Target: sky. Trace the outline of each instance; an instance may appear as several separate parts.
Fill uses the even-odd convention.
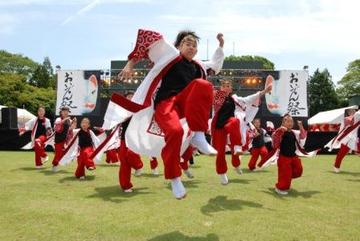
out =
[[[125,59],[132,49],[138,28],[152,29],[162,33],[168,40],[173,41],[178,31],[188,29],[196,31],[201,38],[197,59],[206,59],[217,47],[216,35],[220,32],[224,34],[225,42],[224,50],[226,55],[261,55],[275,63],[276,69],[301,69],[307,64],[311,75],[317,68],[327,68],[333,77],[334,84],[345,74],[348,63],[360,57],[360,1],[350,0],[299,0],[295,1],[285,0],[270,1],[266,0],[196,0],[180,0],[176,1],[162,0],[61,0],[0,0],[0,48],[15,53],[20,53],[42,63],[44,56],[49,56],[53,66],[59,65],[64,69],[110,69],[110,60]]]

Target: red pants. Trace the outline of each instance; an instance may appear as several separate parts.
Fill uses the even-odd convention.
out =
[[[109,163],[115,163],[119,162],[117,149],[110,149],[112,150],[108,150],[106,153],[106,162]]]
[[[185,117],[190,129],[189,130],[206,132],[208,128],[208,121],[213,99],[213,88],[211,82],[201,79],[195,79],[188,84],[186,88],[176,95],[161,101],[156,105],[155,112],[155,119],[159,126],[165,134],[165,144],[161,154],[164,164],[164,173],[166,179],[172,179],[181,176],[180,159],[180,152],[184,131],[180,123],[181,118]]]
[[[212,126],[212,142],[214,147],[218,153],[216,159],[216,172],[219,174],[223,174],[227,172],[227,165],[225,156],[225,152],[227,143],[227,136],[229,133],[232,150],[233,154],[233,146],[237,145],[241,145],[240,125],[240,121],[234,117],[230,117],[223,128],[217,129],[215,128],[216,118],[214,118]],[[232,157],[232,163],[235,168],[240,166],[240,159]]]
[[[63,155],[64,151],[65,140],[64,142],[56,143],[55,144],[55,151],[54,158],[52,162],[53,167],[54,166],[57,166],[59,162]]]
[[[92,159],[89,158],[93,152],[94,151],[93,147],[84,147],[86,148],[81,148],[80,151],[79,155],[77,159],[78,164],[75,173],[75,177],[79,178],[80,177],[85,176],[85,166],[87,169],[91,167],[95,167],[95,165]]]
[[[231,153],[232,151],[231,158],[232,166],[236,168],[236,167],[240,167],[241,163],[241,160],[239,155],[234,155],[233,153],[234,151],[232,146]]]
[[[45,158],[47,155],[45,151],[45,144],[44,144],[46,140],[46,136],[42,135],[37,138],[36,138],[34,142],[35,160],[35,165],[38,166],[42,166],[42,163],[41,158]]]
[[[150,166],[152,170],[157,168],[158,164],[157,158],[153,157],[150,161]]]
[[[278,181],[276,184],[276,188],[280,189],[281,190],[286,190],[290,189],[292,178],[297,178],[301,176],[303,170],[300,158],[296,156],[294,157],[287,157],[280,154],[279,158],[277,162],[278,170]]]
[[[250,152],[251,154],[251,159],[249,160],[248,167],[250,170],[254,170],[256,167],[256,163],[260,154],[261,157],[261,161],[258,163],[258,167],[261,167],[264,163],[266,156],[267,158],[268,152],[268,151],[265,145],[264,146],[257,148],[252,148]]]
[[[133,168],[136,170],[141,169],[143,166],[140,156],[129,149],[128,149],[124,140],[121,140],[121,145],[119,149],[119,156],[121,164],[119,170],[119,182],[122,189],[124,190],[132,188],[131,177],[131,168]]]
[[[349,153],[350,149],[349,147],[343,144],[341,144],[341,146],[337,154],[336,159],[334,165],[336,168],[340,168],[343,158]]]
[[[185,171],[188,170],[189,166],[189,164],[188,164],[190,159],[191,159],[193,152],[193,147],[191,146],[189,146],[183,154],[182,156],[183,162],[180,162],[180,165],[181,169]]]

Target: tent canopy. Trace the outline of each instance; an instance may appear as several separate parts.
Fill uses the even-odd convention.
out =
[[[345,110],[350,109],[357,109],[358,107],[359,106],[355,105],[353,106],[342,108],[326,111],[320,112],[315,115],[309,119],[308,118],[308,123],[309,125],[324,124],[341,124],[344,118]]]

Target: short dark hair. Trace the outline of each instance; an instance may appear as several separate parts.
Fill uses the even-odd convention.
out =
[[[179,32],[174,43],[174,45],[177,49],[180,45],[182,40],[187,36],[191,36],[198,42],[200,39],[196,34],[194,31],[186,30],[184,30]]]
[[[130,91],[132,90],[128,91],[123,95],[126,97],[128,97],[130,95],[134,95],[134,91]]]

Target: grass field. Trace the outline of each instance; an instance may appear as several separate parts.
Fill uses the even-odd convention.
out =
[[[149,240],[153,241],[174,240],[199,241],[232,240],[275,240],[279,241],[312,240],[360,240],[360,158],[356,156],[347,156],[343,163],[342,172],[338,174],[331,173],[334,156],[323,155],[310,159],[303,159],[304,172],[302,177],[294,181],[289,195],[281,198],[272,191],[276,178],[276,167],[271,167],[263,171],[252,173],[245,171],[241,176],[229,167],[228,174],[230,182],[227,186],[220,185],[218,176],[214,173],[214,157],[197,157],[195,165],[192,169],[195,178],[191,180],[183,178],[188,194],[186,199],[179,201],[173,198],[169,185],[162,176],[154,177],[150,173],[148,159],[144,159],[145,173],[142,177],[132,177],[136,192],[129,194],[123,193],[119,188],[117,178],[118,166],[109,166],[102,163],[93,174],[89,174],[87,181],[79,181],[73,177],[74,164],[66,167],[57,173],[52,173],[49,166],[41,170],[34,169],[33,152],[0,152],[0,241],[35,240],[40,241],[67,240],[71,241],[82,240]],[[244,156],[242,160],[244,168],[247,164],[249,156]]]

